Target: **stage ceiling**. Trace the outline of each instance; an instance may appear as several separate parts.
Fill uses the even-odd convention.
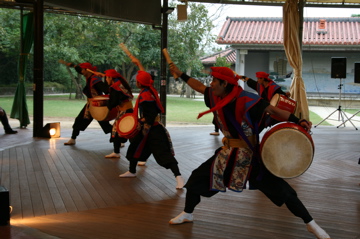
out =
[[[77,15],[83,15],[130,22],[134,22],[153,25],[161,25],[162,0],[88,0],[44,0],[44,11],[47,12]],[[321,7],[344,8],[360,8],[360,0],[309,0],[301,2],[304,7]],[[188,0],[188,2],[208,3],[217,4],[226,4],[272,6],[283,6],[286,1],[284,0]],[[31,10],[33,7],[34,0],[0,0],[0,8],[6,8]],[[184,4],[183,1],[178,1],[179,4]]]

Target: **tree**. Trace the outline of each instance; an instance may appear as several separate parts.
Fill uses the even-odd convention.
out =
[[[80,75],[71,75],[64,65],[59,64],[59,59],[75,63],[90,62],[98,67],[98,71],[103,71],[110,68],[116,68],[128,81],[136,73],[137,69],[124,52],[120,49],[119,44],[123,42],[128,48],[142,63],[146,69],[156,71],[160,69],[161,46],[161,31],[147,25],[94,18],[90,17],[45,13],[44,18],[44,83],[58,83],[70,88],[73,83],[80,89],[83,81]],[[169,16],[168,47],[171,55],[180,68],[186,69],[188,74],[201,77],[203,67],[199,59],[214,41],[215,37],[211,32],[213,25],[206,8],[203,4],[190,3],[187,22],[178,22],[174,13]],[[2,72],[11,72],[5,67],[5,63],[12,64],[11,69],[15,69],[7,77],[17,75],[16,66],[18,61],[20,33],[20,15],[18,10],[6,10],[0,9],[0,19],[2,23],[0,30],[5,35],[0,40],[1,64]],[[28,70],[26,79],[32,79],[32,70]],[[30,56],[29,67],[33,66],[33,60]],[[14,77],[14,84],[18,77]],[[9,83],[9,79],[3,82]]]
[[[219,67],[229,67],[229,68],[231,67],[231,63],[227,61],[226,57],[217,57],[214,66]]]
[[[1,21],[0,30],[0,66],[0,70],[1,74],[0,83],[6,85],[17,84],[18,80],[18,74],[17,70],[20,48],[20,13],[18,10],[0,9],[0,23]]]
[[[186,69],[186,73],[189,75],[201,75],[201,70],[204,68],[199,58],[205,54],[205,49],[209,47],[216,37],[211,34],[211,31],[214,26],[208,15],[208,11],[203,4],[189,3],[188,6],[189,10],[188,15],[188,19],[184,22],[178,22],[174,15],[170,15],[169,20],[169,28],[168,49],[169,53],[180,69]],[[190,98],[191,89],[187,87],[186,94],[187,98]]]
[[[148,26],[140,24],[122,22],[84,17],[59,15],[49,14],[46,19],[46,26],[45,34],[46,38],[44,54],[49,55],[46,58],[49,64],[58,64],[58,59],[63,59],[68,62],[80,63],[81,62],[90,62],[98,67],[98,71],[105,71],[106,69],[113,68],[119,71],[129,81],[137,70],[136,66],[129,59],[119,46],[120,43],[125,43],[131,52],[138,57],[144,66],[150,68],[158,66],[160,55],[160,32],[152,29]],[[62,66],[61,75],[52,70],[49,74],[52,74],[51,80],[60,81],[60,78],[65,74]],[[76,79],[81,77],[75,77],[70,75],[71,78]],[[58,25],[59,21],[65,24]],[[73,36],[75,31],[76,37]]]
[[[44,19],[44,73],[46,81],[57,82],[70,86],[73,81],[77,90],[76,98],[83,97],[79,93],[79,89],[84,82],[80,75],[74,76],[66,67],[59,65],[58,60],[60,59],[77,64],[83,62],[89,62],[99,67],[99,71],[106,70],[106,66],[113,65],[122,57],[120,50],[117,46],[118,44],[117,30],[116,26],[117,22],[109,20],[104,20],[86,17],[52,14],[45,14]],[[68,74],[71,77],[63,77]]]

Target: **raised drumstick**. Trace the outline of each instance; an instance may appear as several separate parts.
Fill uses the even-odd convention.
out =
[[[133,56],[126,46],[124,45],[126,44],[120,43],[119,45],[121,48],[131,60],[131,61],[139,67],[139,70],[144,71],[145,71],[145,69],[137,58]]]
[[[60,63],[68,66],[69,63],[61,59],[59,59],[58,62]]]
[[[69,67],[75,67],[76,65],[76,64],[69,62],[67,62],[61,59],[59,59],[58,62],[65,65]]]
[[[85,69],[88,71],[94,74],[94,75],[103,77],[106,75],[100,72],[93,71],[89,69]]]
[[[173,63],[166,48],[165,47],[162,51],[165,58],[169,66],[172,64],[173,64]],[[173,77],[176,79],[180,77],[175,74],[173,74]]]
[[[133,58],[135,58],[128,49],[123,43],[120,43],[119,45],[121,48],[126,54],[129,58],[133,60]]]

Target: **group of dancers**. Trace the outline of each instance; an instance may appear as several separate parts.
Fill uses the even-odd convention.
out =
[[[107,157],[120,157],[120,145],[127,140],[119,135],[114,126],[123,114],[133,112],[139,119],[141,127],[138,134],[131,138],[126,157],[129,161],[129,170],[118,176],[122,178],[136,177],[136,165],[146,162],[147,158],[152,154],[159,165],[171,170],[175,177],[177,190],[186,187],[186,196],[184,209],[180,214],[169,221],[170,224],[180,224],[194,221],[193,211],[200,202],[202,197],[211,197],[219,192],[223,192],[227,189],[238,192],[245,190],[248,181],[251,189],[257,189],[264,193],[274,204],[280,207],[284,204],[296,217],[301,218],[305,224],[308,231],[314,234],[318,239],[326,239],[331,238],[314,220],[298,197],[296,192],[284,179],[274,176],[264,166],[259,156],[259,134],[266,126],[267,116],[272,115],[285,121],[295,122],[310,132],[311,122],[298,118],[293,114],[273,106],[269,102],[269,94],[281,93],[265,72],[257,72],[258,82],[254,81],[245,76],[240,76],[227,67],[211,67],[212,82],[209,87],[180,71],[174,63],[169,63],[170,71],[174,76],[178,76],[194,90],[204,95],[204,101],[209,110],[199,114],[198,118],[208,113],[214,113],[214,122],[224,135],[223,146],[215,150],[214,155],[207,160],[192,172],[185,185],[175,158],[169,133],[159,120],[159,113],[164,112],[156,90],[153,86],[153,80],[151,75],[145,71],[138,60],[133,58],[134,64],[139,65],[139,70],[136,76],[136,86],[141,90],[136,101],[135,113],[131,103],[133,98],[132,91],[124,78],[114,69],[107,70],[103,75],[98,75],[90,72],[96,72],[96,68],[89,63],[83,63],[78,65],[68,64],[86,77],[86,85],[83,92],[90,99],[95,96],[103,94],[109,94],[108,110],[114,107],[119,107],[118,116],[112,126],[109,122],[99,122],[104,132],[108,133],[112,132],[111,137],[114,147],[114,152]],[[89,112],[87,103],[75,120],[71,139],[64,145],[74,145],[76,138],[81,130],[85,130],[93,119]],[[243,90],[238,83],[239,79],[243,80],[256,89],[258,94],[251,93]],[[106,83],[102,81],[101,76],[106,77]]]
[[[138,60],[133,58],[134,64],[138,65],[140,70],[136,74],[136,85],[140,90],[136,103],[135,112],[132,104],[133,96],[131,88],[123,76],[114,69],[107,70],[103,73],[97,71],[98,68],[87,62],[76,65],[72,63],[65,64],[70,67],[74,67],[77,72],[83,75],[86,79],[86,84],[82,91],[88,100],[74,121],[71,139],[63,144],[66,145],[75,145],[77,136],[88,127],[94,118],[91,114],[90,109],[91,99],[97,96],[106,95],[110,96],[106,104],[110,112],[113,108],[117,108],[117,116],[112,125],[107,121],[98,121],[102,129],[105,134],[111,133],[110,140],[113,144],[113,152],[105,157],[108,158],[120,158],[120,149],[125,142],[129,139],[118,134],[117,127],[118,121],[127,113],[133,113],[139,120],[140,131],[129,140],[130,144],[125,157],[129,160],[129,170],[119,175],[120,178],[136,177],[136,169],[137,165],[145,165],[146,161],[152,154],[159,165],[172,171],[176,180],[176,189],[182,189],[184,185],[184,179],[181,175],[177,160],[174,156],[174,152],[170,136],[167,130],[161,122],[159,116],[164,110],[160,101],[157,90],[153,86],[154,81],[152,77],[148,72],[144,71],[142,66]]]

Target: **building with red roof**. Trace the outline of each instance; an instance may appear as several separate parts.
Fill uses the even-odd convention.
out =
[[[347,18],[304,18],[303,25],[302,39],[303,71],[302,73],[307,92],[332,93],[340,92],[338,88],[341,79],[331,78],[331,72],[336,66],[332,65],[332,58],[345,58],[346,64],[346,78],[342,79],[344,93],[360,93],[360,84],[354,84],[355,80],[354,71],[355,73],[355,63],[360,62],[360,17],[351,17]],[[205,66],[210,66],[216,61],[216,57],[225,56],[229,62],[234,63],[234,70],[238,73],[255,79],[255,73],[259,71],[269,72],[275,80],[285,88],[289,88],[291,83],[291,76],[292,68],[289,64],[286,56],[283,44],[283,25],[282,18],[260,17],[227,17],[216,40],[217,44],[230,46],[230,48],[216,54],[201,59]]]

